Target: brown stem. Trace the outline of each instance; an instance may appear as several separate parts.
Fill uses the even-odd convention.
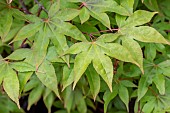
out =
[[[26,6],[23,0],[19,0],[19,2],[22,7],[24,13],[27,14],[31,14],[31,11],[30,13]]]
[[[34,0],[37,5],[38,3],[39,9],[40,12],[39,13],[43,10],[48,14],[48,12],[45,8],[38,0]]]
[[[156,97],[158,97],[158,94],[150,87],[147,88],[152,92],[152,94]]]

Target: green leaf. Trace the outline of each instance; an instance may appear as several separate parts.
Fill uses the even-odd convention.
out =
[[[56,48],[56,50],[59,55],[64,54],[65,51],[69,48],[66,41],[66,37],[64,35],[56,33],[53,34],[56,34],[52,37],[50,37],[50,38],[52,42]],[[62,56],[61,58],[69,65],[69,57],[67,54],[66,56]]]
[[[51,113],[51,108],[55,99],[55,97],[53,93],[50,93],[44,100],[45,106],[47,107],[48,111],[48,113]]]
[[[110,29],[110,21],[108,15],[106,13],[102,13],[90,12],[90,15],[94,18],[98,20],[105,26]]]
[[[127,36],[123,36],[125,37],[121,37],[122,41],[122,46],[126,48],[127,48],[128,52],[129,51],[133,58],[137,63],[136,65],[141,69],[142,73],[144,73],[143,66],[143,54],[140,46],[136,41],[132,39]]]
[[[108,34],[104,34],[97,38],[97,41],[108,42],[112,42],[116,40],[120,35],[119,33],[113,33],[115,34],[111,33],[106,33]]]
[[[154,82],[156,86],[159,91],[160,94],[163,95],[165,94],[165,80],[164,75],[160,74],[158,74],[154,76],[153,81]]]
[[[134,13],[133,12],[133,8],[134,2],[136,0],[120,0],[120,5],[124,7],[129,13],[130,14]]]
[[[113,98],[115,98],[118,93],[118,88],[116,84],[114,87],[113,85],[113,92],[107,91],[105,92],[103,97],[104,103],[104,113],[108,112],[107,111],[107,108],[110,102]]]
[[[85,72],[90,86],[90,90],[93,96],[94,102],[95,100],[97,95],[98,95],[100,88],[100,78],[98,74],[95,70],[92,64],[90,64],[87,69],[86,72]]]
[[[74,82],[74,76],[73,65],[70,65],[70,69],[69,67],[65,65],[63,68],[63,72],[62,83],[63,86],[62,91],[68,86],[72,83]]]
[[[145,49],[144,53],[147,60],[153,61],[155,59],[156,55],[156,50],[155,45],[151,43],[152,44],[147,44],[145,45]]]
[[[138,90],[138,100],[137,98],[138,102],[146,93],[148,89],[148,87],[150,84],[148,82],[148,76],[150,75],[142,75],[139,81]]]
[[[127,17],[125,16],[121,16],[123,15],[116,14],[115,18],[116,20],[116,22],[119,28],[120,28],[125,25],[125,21]]]
[[[52,17],[59,11],[60,7],[60,0],[56,0],[56,2],[52,4],[48,12],[48,16],[51,17]]]
[[[123,86],[128,87],[137,87],[134,83],[128,80],[123,80],[120,82]]]
[[[126,48],[121,45],[117,43],[106,43],[108,44],[100,43],[96,42],[98,46],[99,45],[101,47],[105,54],[107,54],[107,55],[115,58],[122,61],[129,62],[136,64],[137,64],[135,60],[134,60],[132,56],[133,56]]]
[[[6,73],[6,64],[4,62],[0,62],[0,84],[1,84],[5,76],[4,73]]]
[[[30,37],[36,34],[36,31],[37,33],[40,29],[42,25],[42,23],[41,22],[37,22],[35,23],[26,25],[22,28],[20,30],[14,38],[12,42],[11,43],[15,41],[17,41],[25,39]]]
[[[91,43],[89,42],[78,42],[80,43],[76,43],[73,45],[67,50],[66,50],[65,54],[77,54],[81,52],[86,51],[91,47]]]
[[[3,87],[5,91],[12,100],[16,103],[19,108],[20,108],[19,101],[19,81],[16,73],[7,63],[5,68],[3,68],[4,70],[2,74],[4,74]]]
[[[34,45],[32,46],[34,59],[32,59],[36,61],[34,63],[36,67],[37,70],[38,68],[45,58],[46,56],[47,50],[49,43],[49,38],[48,38],[46,33],[44,29],[44,32],[42,31],[39,33],[34,42]]]
[[[98,74],[102,75],[101,76],[104,80],[108,86],[111,92],[112,92],[112,88],[113,74],[113,65],[111,59],[107,56],[103,55],[99,47],[96,45],[95,47],[94,45],[95,55],[95,56],[93,60],[93,65]]]
[[[35,67],[28,63],[24,62],[12,62],[8,65],[11,65],[9,66],[19,72],[25,72],[34,71],[37,69]]]
[[[74,94],[72,90],[71,85],[69,86],[65,89],[63,93],[64,101],[64,106],[67,110],[68,113],[70,113],[72,107],[74,102]]]
[[[70,23],[64,22],[58,19],[54,19],[56,20],[52,20],[51,19],[50,24],[52,24],[56,26],[57,33],[58,32],[62,34],[64,34],[73,38],[77,40],[88,42],[87,41],[86,37],[81,33],[81,32],[78,28]]]
[[[33,73],[34,72],[25,72],[23,73],[19,72],[18,75],[18,77],[20,85],[20,95],[23,90],[25,86],[28,81],[28,79],[29,81],[31,77]]]
[[[75,59],[74,66],[74,80],[73,89],[74,89],[77,83],[81,77],[83,73],[84,73],[88,66],[91,62],[94,56],[94,51],[92,46],[91,46],[88,51],[85,51],[77,55]]]
[[[157,12],[150,12],[142,10],[138,10],[136,11],[130,16],[128,18],[125,22],[125,26],[123,27],[129,27],[142,25],[149,22],[152,18]]]
[[[153,28],[148,26],[142,26],[138,27],[132,27],[125,29],[121,29],[120,32],[126,35],[130,35],[128,36],[139,41],[144,42],[148,42],[161,43],[170,45],[170,42],[165,39],[160,33]]]
[[[82,24],[87,21],[90,17],[90,14],[87,8],[85,7],[83,7],[80,11],[79,16],[81,23]]]
[[[147,113],[151,113],[154,108],[154,107],[156,103],[155,100],[156,102],[155,98],[153,101],[153,99],[149,101],[143,106],[142,112]]]
[[[54,92],[59,99],[60,97],[58,90],[58,86],[57,86],[58,84],[56,75],[55,70],[53,66],[49,61],[45,60],[44,60],[36,72],[36,74],[39,79],[45,86],[53,91],[54,91]]]
[[[1,16],[0,23],[0,36],[2,40],[3,43],[5,39],[11,28],[13,21],[12,15],[9,9],[6,13],[6,11],[1,11],[0,16]]]
[[[15,50],[12,54],[11,54],[4,59],[17,60],[23,60],[23,59],[28,57],[31,53],[32,52],[31,49],[23,48],[25,49],[22,48],[20,49]]]
[[[129,111],[128,102],[129,104],[129,96],[128,89],[125,87],[121,85],[119,85],[119,95],[120,99],[124,102],[128,111]]]
[[[57,14],[51,19],[56,19],[57,18],[63,21],[69,21],[73,19],[79,15],[80,11],[76,9],[66,8],[64,9],[62,9],[57,12]]]
[[[44,90],[44,86],[41,84],[40,84],[32,90],[29,95],[28,99],[28,103],[27,110],[31,110],[30,109],[33,104],[38,102],[41,97]]]

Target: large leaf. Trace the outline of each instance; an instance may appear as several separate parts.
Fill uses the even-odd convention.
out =
[[[123,27],[129,27],[142,25],[149,22],[156,13],[157,12],[150,12],[142,10],[138,10],[136,11],[130,16],[128,18],[125,22],[125,26]]]
[[[127,49],[131,54],[133,58],[137,63],[138,67],[141,69],[142,73],[144,73],[143,66],[143,54],[140,46],[136,41],[132,39],[127,36],[123,37],[121,37],[122,41],[122,46],[126,48],[127,48]]]
[[[121,85],[119,85],[119,95],[120,99],[124,102],[128,111],[129,111],[128,102],[129,104],[129,96],[128,89],[125,87]]]
[[[56,75],[55,70],[53,66],[49,61],[45,60],[44,60],[36,72],[36,74],[40,81],[47,87],[53,91],[54,91],[54,92],[60,99],[60,96],[58,90],[58,84]]]
[[[81,77],[83,73],[84,73],[88,66],[91,62],[94,56],[94,48],[91,46],[88,51],[85,51],[77,55],[75,59],[74,70],[74,80],[73,89],[74,89],[77,83]]]
[[[70,23],[64,22],[58,19],[53,19],[55,20],[51,20],[50,23],[51,24],[55,25],[56,26],[56,30],[60,33],[64,34],[73,38],[77,40],[83,41],[87,41],[85,36],[82,34],[78,28]]]
[[[35,40],[33,47],[32,45],[33,53],[33,54],[35,62],[36,69],[38,69],[39,65],[42,63],[46,56],[48,46],[49,42],[49,37],[47,37],[47,35],[45,31],[45,29],[43,33],[43,31],[39,33],[38,34],[38,35]]]
[[[8,95],[18,106],[20,109],[19,100],[19,81],[16,73],[7,63],[5,68],[3,68],[4,70],[2,74],[4,74],[3,86],[5,91]]]
[[[98,74],[102,75],[101,76],[107,84],[110,89],[111,93],[112,92],[112,88],[113,74],[113,65],[111,59],[107,56],[106,56],[103,54],[102,53],[100,49],[97,45],[95,46],[94,44],[95,48],[94,46],[95,54],[95,58],[93,60],[93,65]]]
[[[2,39],[2,42],[4,42],[5,38],[9,32],[13,21],[12,15],[9,9],[6,13],[6,9],[5,11],[1,11],[0,16],[1,16],[0,23],[0,35]]]
[[[20,30],[14,38],[12,42],[22,40],[30,37],[34,35],[35,35],[35,33],[39,31],[42,25],[42,23],[41,22],[37,22],[35,23],[26,25],[22,28]]]
[[[87,69],[86,72],[85,72],[90,86],[90,90],[93,96],[94,101],[95,100],[97,95],[98,95],[100,88],[100,77],[96,71],[95,70],[92,64],[90,64]]]
[[[10,62],[10,67],[20,72],[24,72],[35,71],[36,70],[35,67],[30,64],[29,64],[25,62],[12,62],[11,64]]]
[[[120,30],[121,33],[125,35],[129,35],[129,37],[131,36],[133,38],[139,41],[144,42],[150,42],[161,43],[170,45],[170,42],[165,39],[160,33],[153,28],[148,26],[139,26],[141,27],[136,27],[124,28]]]
[[[138,65],[136,61],[134,60],[132,56],[134,55],[132,54],[124,47],[117,43],[106,43],[108,44],[96,42],[97,44],[98,45],[103,49],[104,53],[119,60],[127,62],[131,62]]]

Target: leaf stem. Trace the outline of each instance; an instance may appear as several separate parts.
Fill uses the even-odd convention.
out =
[[[23,0],[19,0],[19,2],[22,7],[24,13],[27,14],[31,14],[31,11],[30,13],[26,6]]]
[[[38,4],[39,8],[38,13],[38,17],[43,9],[48,15],[48,12],[45,8],[38,0],[34,0],[35,3]]]
[[[150,87],[147,88],[152,92],[152,94],[156,97],[158,97],[158,94]]]

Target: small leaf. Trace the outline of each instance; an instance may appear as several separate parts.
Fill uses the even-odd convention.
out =
[[[22,28],[20,30],[14,38],[12,42],[11,43],[15,41],[17,41],[25,39],[30,37],[34,35],[35,35],[36,32],[38,32],[42,25],[42,23],[38,22],[36,23],[26,25]]]
[[[115,18],[116,20],[116,22],[119,28],[120,28],[125,25],[125,21],[127,17],[125,16],[121,16],[123,15],[116,14]]]
[[[53,91],[54,91],[54,92],[59,99],[60,97],[58,90],[58,86],[57,86],[58,84],[56,75],[55,70],[53,66],[49,61],[45,60],[44,60],[36,72],[36,74],[39,79],[45,86]]]
[[[128,80],[124,80],[120,82],[122,83],[121,84],[126,87],[137,87],[134,83]]]
[[[2,71],[6,73],[1,73],[4,74],[3,86],[5,91],[12,100],[16,103],[19,108],[20,108],[19,101],[19,80],[18,80],[16,72],[7,64],[6,63],[6,68],[2,68],[6,70]]]
[[[151,113],[154,108],[154,107],[156,103],[155,100],[156,102],[155,98],[153,101],[153,99],[149,101],[143,106],[142,112],[147,113]]]
[[[120,35],[121,34],[115,33],[116,34],[110,33],[106,34],[104,34],[97,38],[97,41],[110,42],[112,42],[116,40]]]
[[[129,13],[130,14],[134,13],[133,12],[133,8],[134,2],[136,0],[120,0],[120,5],[126,9]]]
[[[35,67],[30,64],[29,64],[25,62],[12,62],[8,65],[10,65],[10,67],[20,72],[25,72],[34,71],[37,69]]]
[[[126,29],[122,29],[122,32],[120,29],[120,32],[126,35],[129,35],[130,38],[130,35],[132,39],[133,38],[139,41],[144,42],[150,42],[161,43],[170,45],[170,42],[165,39],[160,33],[153,28],[148,26],[141,26],[139,27],[131,27]]]
[[[105,92],[103,97],[104,103],[104,113],[108,112],[107,111],[107,108],[110,102],[113,98],[115,98],[118,93],[118,88],[116,84],[114,87],[113,85],[113,92],[107,91]]]
[[[85,72],[90,86],[90,90],[93,96],[94,102],[95,100],[97,95],[98,95],[100,88],[100,78],[98,74],[95,70],[92,64],[90,64],[87,69],[86,72]]]
[[[156,86],[159,91],[160,94],[163,95],[165,94],[165,80],[164,75],[160,74],[158,74],[154,76],[153,81],[154,82]]]
[[[27,110],[31,110],[30,109],[33,104],[38,102],[42,95],[44,88],[45,87],[41,84],[40,84],[32,90],[29,95],[28,99],[28,103]]]
[[[83,73],[84,73],[88,66],[91,62],[93,58],[93,54],[94,52],[93,47],[89,47],[91,48],[87,51],[85,51],[77,55],[75,59],[74,66],[74,80],[73,89],[74,89],[77,83],[81,77]]]
[[[72,83],[73,83],[74,79],[74,76],[73,65],[70,65],[70,69],[69,67],[65,65],[63,68],[63,72],[62,83],[63,86],[62,91],[68,86]]]
[[[137,26],[142,25],[149,22],[152,18],[157,12],[150,12],[142,10],[138,10],[136,11],[130,16],[128,18],[125,23],[125,26],[123,27]]]
[[[83,7],[80,11],[79,17],[81,21],[81,25],[82,24],[87,21],[90,17],[90,15],[88,9],[85,7]]]
[[[153,61],[155,59],[156,55],[156,51],[155,44],[149,43],[151,44],[147,44],[145,45],[145,49],[144,53],[147,60]]]
[[[70,113],[72,107],[74,102],[74,94],[72,90],[71,85],[69,86],[64,90],[63,94],[64,102],[64,106],[67,110],[68,113]]]
[[[55,99],[55,97],[53,93],[50,93],[44,100],[45,106],[47,107],[48,111],[48,113],[51,113],[51,108]]]
[[[112,92],[112,88],[113,74],[113,65],[111,59],[109,57],[102,54],[100,48],[97,46],[93,47],[95,48],[95,56],[93,60],[93,65],[98,74],[102,75],[101,76],[104,80],[110,89],[111,93]]]
[[[125,87],[121,85],[119,85],[119,95],[120,99],[124,102],[128,111],[129,111],[128,102],[129,104],[129,96],[128,89]]]
[[[102,13],[90,12],[90,15],[94,18],[98,20],[105,26],[110,29],[110,21],[108,15],[106,13]]]
[[[28,81],[28,79],[29,81],[31,77],[33,73],[34,72],[25,72],[23,73],[19,72],[18,75],[18,77],[20,85],[20,95],[23,90],[25,86]]]
[[[150,84],[148,82],[148,76],[150,75],[142,75],[139,81],[138,90],[138,100],[137,98],[138,102],[146,93],[148,89],[148,87]]]

